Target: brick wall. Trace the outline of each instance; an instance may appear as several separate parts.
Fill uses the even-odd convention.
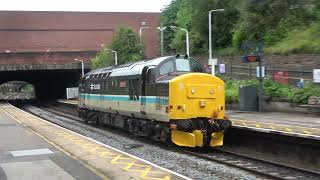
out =
[[[143,30],[143,37],[146,47],[146,53],[147,57],[155,57],[159,55],[158,30],[156,29],[160,23],[160,13],[118,12],[49,12],[27,11],[0,11],[0,53],[4,53],[9,50],[10,53],[33,52],[62,52],[79,51],[96,51],[101,49],[101,44],[110,44],[115,31],[122,26],[127,26],[131,27],[138,33],[141,26],[142,22],[146,22],[146,26],[151,28]]]

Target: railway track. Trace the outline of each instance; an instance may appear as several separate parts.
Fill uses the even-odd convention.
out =
[[[283,164],[276,163],[269,161],[248,156],[236,153],[229,150],[224,150],[223,148],[217,149],[203,149],[198,150],[174,149],[176,151],[203,159],[209,161],[211,161],[223,164],[244,170],[261,176],[266,178],[273,179],[304,179],[302,180],[309,179],[320,179],[320,172],[316,172],[304,169],[294,167]],[[73,111],[72,108],[68,109],[61,107],[56,107],[52,104],[46,104],[32,103],[37,108],[47,111],[56,115],[64,117],[74,121],[80,121],[85,124],[84,121],[77,117],[76,111]],[[168,149],[172,150],[171,148]]]
[[[221,149],[215,149],[213,153],[211,148],[210,153],[202,152],[197,152],[190,150],[182,150],[182,152],[187,154],[211,161],[221,163],[230,166],[234,167],[266,177],[266,178],[286,180],[291,179],[299,179],[303,180],[308,179],[320,179],[320,173],[290,166],[283,164],[277,163],[244,155],[233,152],[231,151],[225,150]]]

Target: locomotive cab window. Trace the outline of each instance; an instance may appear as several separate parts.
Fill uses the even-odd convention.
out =
[[[191,71],[194,72],[205,72],[201,64],[196,61],[191,59],[190,61]]]
[[[174,71],[174,65],[173,61],[170,61],[166,62],[162,65],[161,66],[159,70],[160,75],[164,75]]]
[[[191,72],[190,71],[190,60],[188,59],[176,59],[176,67],[177,71]]]

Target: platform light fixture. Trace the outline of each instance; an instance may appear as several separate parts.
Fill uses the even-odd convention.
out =
[[[118,64],[117,59],[118,59],[117,52],[113,50],[106,48],[105,49],[105,50],[110,51],[114,53],[115,65],[117,65]]]
[[[212,75],[215,75],[215,65],[217,64],[216,60],[212,60],[212,23],[211,25],[212,19],[211,21],[212,16],[212,12],[215,12],[224,11],[224,9],[213,9],[215,10],[210,10],[209,13],[209,23],[208,21],[209,29],[209,38],[208,36],[209,40],[208,38],[209,44],[209,60],[207,61],[212,62]]]
[[[160,46],[161,56],[165,55],[164,54],[164,49],[163,42],[164,44],[163,35],[164,29],[165,31],[167,27],[164,27],[160,26],[162,27],[157,27],[157,28],[160,32]]]
[[[188,57],[190,56],[189,47],[189,34],[188,30],[180,27],[175,26],[171,26],[169,27],[173,30],[181,30],[185,32],[186,34],[186,53]]]
[[[141,50],[140,48],[140,54],[142,54],[142,30],[145,29],[149,29],[149,27],[147,26],[143,26],[145,27],[140,27],[139,30],[139,38],[140,46]]]
[[[73,60],[76,61],[81,62],[82,70],[82,79],[84,76],[84,64],[83,60],[75,59]]]

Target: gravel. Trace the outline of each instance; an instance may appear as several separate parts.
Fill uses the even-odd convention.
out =
[[[24,109],[43,118],[63,127],[78,133],[96,140],[105,144],[126,152],[148,161],[186,176],[193,179],[209,180],[222,179],[261,179],[261,177],[257,175],[221,164],[206,160],[200,159],[196,157],[184,154],[172,149],[178,149],[176,148],[169,148],[162,144],[146,139],[134,137],[127,133],[109,128],[102,129],[97,127],[87,125],[81,122],[78,122],[74,120],[59,116],[53,114],[44,110],[31,106],[25,106]]]

